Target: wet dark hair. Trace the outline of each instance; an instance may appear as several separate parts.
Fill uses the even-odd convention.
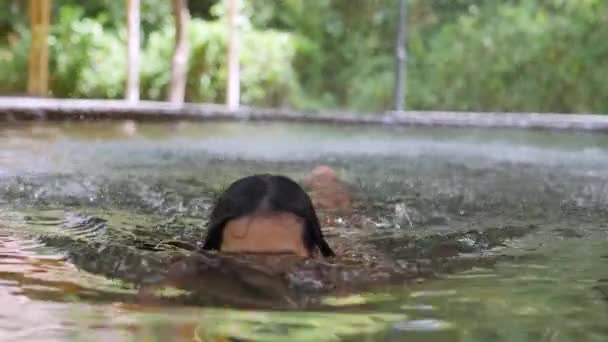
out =
[[[260,211],[283,212],[291,213],[305,220],[302,239],[306,248],[311,254],[317,247],[324,257],[330,257],[335,255],[323,237],[319,221],[310,198],[304,190],[294,181],[285,176],[265,174],[249,176],[238,180],[231,184],[219,198],[210,216],[207,235],[202,250],[221,250],[224,226],[230,220],[245,216]]]

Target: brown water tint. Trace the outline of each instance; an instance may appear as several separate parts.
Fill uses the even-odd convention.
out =
[[[205,340],[222,341],[230,337],[258,335],[277,340],[276,333],[287,329],[297,340],[313,336],[336,337],[378,331],[390,322],[403,318],[397,314],[340,314],[305,312],[285,318],[279,312],[249,311],[234,311],[222,309],[209,309],[160,307],[136,296],[133,289],[78,270],[61,255],[48,253],[48,249],[37,242],[19,239],[4,233],[0,233],[0,303],[2,310],[0,317],[0,340],[6,341],[107,340],[131,340],[162,341],[166,340],[179,341]],[[276,324],[279,330],[264,333],[259,329],[269,322]],[[165,290],[164,295],[171,295],[170,290]],[[341,322],[340,326],[333,325]]]
[[[46,247],[35,241],[20,239],[6,232],[6,226],[0,229],[0,341],[32,341],[61,340],[75,335],[75,328],[82,327],[98,330],[105,324],[96,318],[111,317],[113,311],[118,312],[120,308],[107,304],[113,301],[120,303],[131,297],[130,291],[99,277],[78,271],[74,265],[66,261],[66,257],[58,253],[50,253]],[[109,337],[116,334],[116,326],[98,335]],[[96,317],[94,322],[87,322],[87,317]],[[94,303],[106,303],[98,306]]]

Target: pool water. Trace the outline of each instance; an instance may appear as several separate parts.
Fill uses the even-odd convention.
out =
[[[294,124],[212,123],[143,124],[131,122],[79,122],[73,123],[12,123],[0,128],[0,306],[0,341],[113,340],[212,341],[607,341],[608,335],[608,138],[602,134],[482,129],[344,127]],[[346,219],[325,227],[329,241],[344,254],[355,251],[354,258],[373,260],[378,255],[396,265],[417,262],[434,271],[435,276],[406,283],[383,283],[358,291],[327,292],[288,307],[251,304],[245,307],[222,299],[201,302],[177,300],[179,289],[165,289],[162,302],[145,300],[132,278],[154,281],[162,268],[155,256],[171,251],[152,251],[161,241],[178,240],[195,244],[204,236],[206,219],[215,197],[230,181],[256,172],[282,173],[301,181],[315,165],[330,164],[352,188],[357,220]],[[373,263],[361,263],[362,271],[373,273]],[[218,294],[229,288],[210,284]],[[236,293],[235,298],[250,299],[248,293]]]

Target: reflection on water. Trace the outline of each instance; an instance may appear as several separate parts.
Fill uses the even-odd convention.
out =
[[[605,265],[608,248],[608,139],[604,135],[494,130],[407,129],[392,130],[292,125],[198,124],[150,125],[99,123],[9,125],[0,131],[0,341],[73,340],[219,341],[226,340],[285,341],[335,340],[400,341],[608,341],[608,269]],[[283,173],[300,180],[311,167],[320,163],[333,165],[354,188],[353,217],[326,227],[327,236],[349,266],[361,267],[356,274],[374,278],[386,264],[426,267],[441,273],[440,277],[422,282],[393,283],[378,281],[360,291],[361,278],[353,276],[341,286],[352,291],[328,291],[293,310],[269,310],[263,306],[235,309],[226,298],[201,308],[197,302],[171,301],[176,294],[165,288],[166,301],[149,302],[130,281],[154,282],[162,265],[157,257],[180,251],[166,241],[185,241],[195,246],[204,234],[205,222],[215,195],[234,178],[257,172]],[[198,283],[201,289],[229,292],[228,283]]]
[[[88,341],[89,328],[98,339],[131,337],[140,340],[205,340],[209,338],[221,340],[222,337],[249,338],[266,341],[279,340],[286,334],[296,341],[318,338],[334,340],[340,337],[374,333],[386,328],[390,322],[406,319],[406,315],[393,313],[342,313],[304,312],[285,315],[279,312],[249,311],[144,306],[134,303],[135,291],[91,274],[80,272],[62,256],[45,253],[45,247],[37,243],[2,234],[0,238],[0,303],[3,309],[0,318],[0,336],[2,341],[39,340],[59,340],[72,337]]]
[[[44,253],[45,247],[34,241],[18,239],[8,234],[4,226],[0,230],[0,303],[2,313],[0,317],[0,341],[18,341],[59,340],[76,334],[75,328],[82,326],[86,328],[87,323],[80,318],[89,317],[100,311],[92,304],[110,299],[123,300],[129,291],[121,288],[107,280],[80,272],[62,256],[56,253]],[[108,329],[106,336],[116,335],[115,329]],[[80,304],[81,300],[91,304]]]
[[[186,308],[182,309],[172,307],[160,308],[130,304],[134,296],[125,295],[133,292],[119,287],[103,279],[78,271],[61,256],[34,252],[40,245],[30,241],[18,240],[4,234],[0,240],[0,276],[1,302],[3,306],[1,336],[3,341],[33,340],[57,340],[73,336],[79,336],[84,339],[89,334],[76,329],[91,329],[98,338],[134,337],[138,340],[202,340],[226,337],[247,338],[266,341],[281,340],[286,335],[297,341],[308,340],[315,338],[334,340],[340,337],[378,332],[387,327],[390,322],[406,319],[407,315],[395,313],[340,313],[304,312],[285,315],[279,312],[243,311]],[[102,288],[107,288],[107,292],[101,292]]]

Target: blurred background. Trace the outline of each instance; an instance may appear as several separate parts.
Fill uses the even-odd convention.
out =
[[[287,0],[283,1],[241,0],[237,1],[205,0],[78,1],[74,0],[2,0],[0,4],[0,95],[34,94],[59,98],[125,98],[128,75],[128,9],[139,12],[141,26],[138,41],[138,99],[167,100],[171,97],[172,71],[175,67],[176,27],[187,27],[181,53],[186,57],[183,95],[173,95],[177,102],[222,103],[227,101],[229,66],[230,26],[238,30],[237,52],[240,68],[240,104],[312,110],[342,109],[377,112],[394,108],[396,63],[395,50],[399,28],[399,0]],[[495,1],[473,0],[408,0],[404,18],[407,52],[405,86],[400,91],[407,109],[434,110],[598,113],[608,113],[608,39],[608,2],[601,0],[517,0]],[[48,52],[41,48],[39,60],[48,60],[48,71],[39,71],[41,88],[28,87],[28,74],[34,74],[37,67],[29,54],[35,32],[46,37]],[[236,7],[231,20],[231,4]]]

